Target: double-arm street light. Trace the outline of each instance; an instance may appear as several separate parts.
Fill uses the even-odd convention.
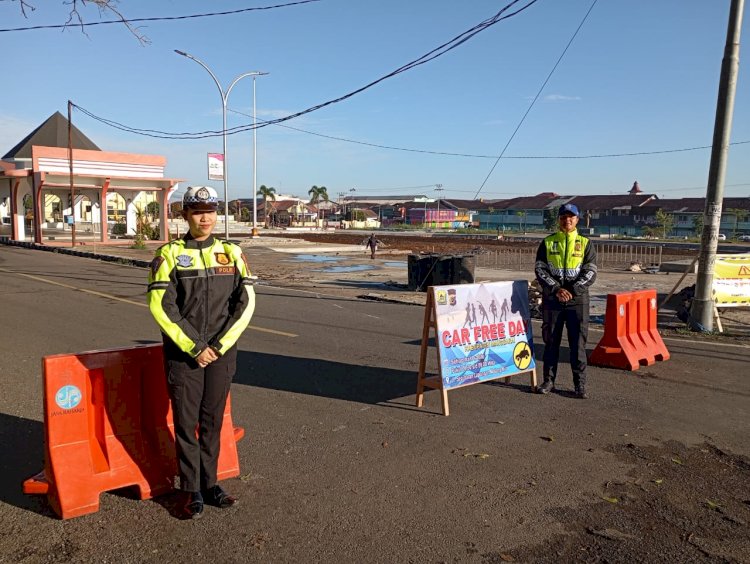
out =
[[[222,101],[222,129],[223,151],[223,167],[224,207],[225,239],[229,239],[228,212],[229,205],[228,192],[228,169],[227,146],[227,103],[228,97],[232,89],[241,79],[249,76],[253,76],[253,113],[254,139],[253,143],[254,147],[253,212],[253,236],[257,235],[257,216],[255,162],[255,127],[256,123],[255,114],[255,77],[268,74],[267,72],[255,71],[244,73],[236,77],[231,83],[225,92],[217,78],[207,65],[197,58],[183,51],[175,49],[174,51],[178,54],[194,61],[203,67],[210,75],[214,81],[220,93]]]

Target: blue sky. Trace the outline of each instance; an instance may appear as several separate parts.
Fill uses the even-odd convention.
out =
[[[87,27],[85,36],[79,29],[0,33],[4,80],[0,95],[0,155],[57,110],[65,114],[68,99],[99,116],[135,127],[174,132],[221,130],[221,99],[212,79],[198,64],[174,53],[174,48],[186,51],[208,64],[225,88],[240,73],[259,70],[271,73],[256,80],[257,115],[260,120],[279,118],[347,94],[421,56],[496,13],[507,0],[322,0],[308,4],[228,16],[150,23],[140,29],[152,42],[144,47],[121,25]],[[622,194],[637,180],[644,191],[666,198],[705,196],[711,150],[611,158],[567,159],[502,159],[487,180],[495,159],[428,154],[372,147],[364,143],[419,150],[477,155],[499,155],[594,0],[540,0],[521,14],[492,26],[441,57],[378,84],[346,100],[292,120],[257,130],[258,183],[275,187],[279,193],[305,196],[312,185],[326,186],[332,199],[355,188],[357,194],[436,194],[435,185],[442,184],[442,197],[472,199],[481,188],[480,198],[505,198],[551,191],[561,194]],[[505,157],[575,156],[672,150],[711,145],[719,78],[730,0],[599,0],[507,149]],[[187,180],[184,185],[213,185],[222,194],[223,183],[207,181],[206,153],[222,151],[221,137],[198,140],[162,140],[118,131],[76,111],[73,122],[104,150],[166,155],[168,176]],[[273,5],[285,0],[126,0],[118,5],[127,17],[175,16]],[[252,197],[252,132],[228,136],[229,198]],[[31,0],[38,8],[24,20],[17,2],[0,1],[0,28],[65,23],[68,11],[61,0]],[[750,192],[750,142],[730,147],[725,196],[747,196]],[[750,77],[741,64],[731,141],[750,141]],[[252,79],[241,80],[228,99],[228,127],[252,122]],[[89,7],[80,12],[86,21],[98,21],[97,9]]]

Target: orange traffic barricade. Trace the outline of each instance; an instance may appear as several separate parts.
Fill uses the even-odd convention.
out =
[[[642,365],[650,365],[658,361],[667,361],[670,355],[657,329],[657,318],[656,289],[645,290],[608,295],[605,317],[604,335],[599,343],[589,356],[590,365],[627,369],[632,371],[636,370]]]
[[[52,508],[64,519],[98,511],[100,493],[134,485],[141,500],[172,491],[177,469],[173,419],[169,400],[161,344],[137,347],[48,356],[43,358],[45,457],[44,470],[23,483],[23,492],[29,494],[47,494]],[[224,414],[218,470],[219,480],[240,475],[236,443],[244,434],[244,429],[233,427],[229,399]]]

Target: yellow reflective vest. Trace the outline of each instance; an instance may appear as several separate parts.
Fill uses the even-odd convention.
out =
[[[188,234],[184,237],[170,242],[157,249],[149,270],[148,285],[148,301],[150,310],[161,330],[179,349],[193,357],[197,357],[206,347],[213,347],[219,354],[223,354],[235,344],[250,322],[255,306],[255,295],[248,265],[240,247],[234,244],[211,237],[203,241],[197,241]]]
[[[567,305],[574,305],[588,298],[588,288],[595,282],[597,272],[595,248],[589,239],[579,234],[576,229],[569,233],[559,231],[546,237],[540,244],[537,251],[535,266],[535,275],[542,288],[544,297],[549,298],[555,295],[560,288],[564,288],[571,292],[574,297]]]

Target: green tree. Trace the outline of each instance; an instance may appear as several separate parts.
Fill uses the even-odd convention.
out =
[[[693,223],[694,233],[696,237],[701,238],[704,227],[704,216],[702,213],[697,215],[693,216]]]
[[[551,209],[545,209],[543,213],[543,224],[545,229],[549,231],[553,231],[557,229],[556,228],[557,223],[555,210]]]
[[[309,203],[313,205],[317,205],[320,201],[329,201],[329,197],[327,193],[327,188],[324,186],[319,186],[313,185],[308,192],[308,194],[310,197]]]
[[[674,226],[674,216],[660,209],[655,213],[655,220],[657,228],[655,234],[661,238],[666,238],[667,236],[672,230]]]
[[[152,221],[159,217],[160,209],[160,204],[156,201],[152,201],[147,204],[145,210],[147,215]]]
[[[527,211],[525,210],[519,210],[515,212],[518,217],[519,215],[519,226],[525,234],[526,230],[525,220],[527,216]]]
[[[745,209],[737,208],[727,208],[726,212],[733,215],[734,219],[733,233],[732,237],[735,238],[737,233],[738,227],[739,222],[744,222],[750,213],[750,211]]]
[[[273,187],[268,187],[261,184],[256,195],[260,195],[263,197],[264,209],[264,218],[266,227],[268,227],[271,214],[269,213],[268,206],[268,201],[270,200],[274,202],[276,201],[276,189]]]

